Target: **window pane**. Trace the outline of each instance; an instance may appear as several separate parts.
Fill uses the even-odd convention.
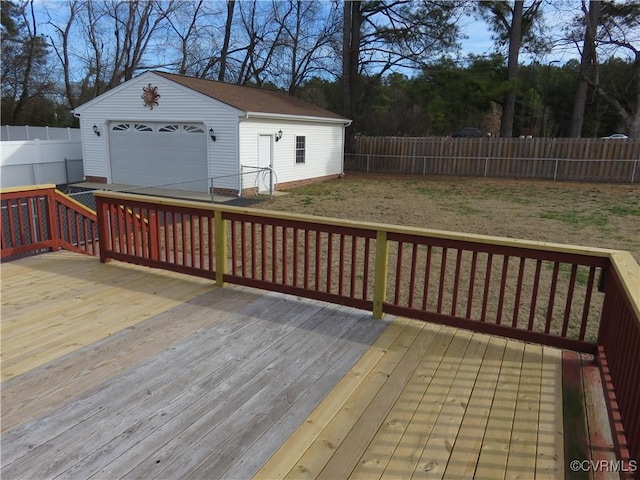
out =
[[[296,163],[305,163],[305,143],[306,137],[304,136],[296,136]]]

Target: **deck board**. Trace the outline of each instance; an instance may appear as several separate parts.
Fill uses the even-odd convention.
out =
[[[447,464],[445,478],[454,480],[473,477],[480,452],[485,431],[495,394],[495,388],[499,375],[505,348],[507,341],[494,336],[489,342],[485,351],[476,380],[469,398],[459,431],[454,443],[456,447],[447,460]]]
[[[215,288],[211,281],[112,262],[104,266],[94,258],[61,252],[25,259],[2,266],[2,428],[1,471],[3,478],[203,478],[367,478],[477,478],[557,478],[564,475],[561,360],[560,350],[403,318],[372,319],[370,312],[241,287]],[[599,401],[597,387],[588,390],[588,401],[595,406]],[[96,316],[88,323],[73,316]]]
[[[379,430],[352,473],[351,478],[371,479],[380,477],[387,465],[393,452],[388,446],[398,444],[412,417],[415,413],[425,392],[431,381],[443,355],[449,345],[451,338],[450,333],[440,328],[437,334],[415,371],[409,385],[403,390],[385,421],[381,423]]]
[[[422,396],[419,406],[395,448],[390,460],[383,473],[382,478],[410,478],[413,474],[421,457],[426,443],[429,439],[454,380],[461,364],[461,360],[471,340],[472,333],[465,331],[448,332],[452,338],[442,358],[439,362],[437,370],[427,389]]]
[[[62,251],[2,264],[2,381],[46,364],[65,354],[69,353],[189,300],[213,288],[211,281],[174,274],[157,273],[146,268],[117,263],[105,268],[94,258]],[[118,306],[114,309],[114,298],[118,298]],[[28,281],[13,281],[26,276]]]
[[[521,478],[531,472],[535,472],[538,422],[539,422],[539,403],[542,362],[542,346],[526,344],[524,352],[521,377],[517,395],[515,412],[505,478]],[[534,424],[536,428],[530,428]]]

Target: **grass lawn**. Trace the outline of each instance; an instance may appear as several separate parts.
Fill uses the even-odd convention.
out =
[[[287,195],[278,196],[255,207],[265,209],[452,231],[625,250],[630,251],[640,263],[640,185],[555,182],[531,180],[459,177],[429,177],[364,173],[348,173],[344,178],[289,190]]]

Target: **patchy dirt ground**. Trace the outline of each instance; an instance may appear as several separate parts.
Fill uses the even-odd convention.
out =
[[[256,205],[257,208],[436,229],[616,249],[629,250],[640,263],[640,185],[554,182],[531,180],[495,179],[460,177],[429,177],[357,173],[348,173],[344,178],[291,190],[286,194]]]

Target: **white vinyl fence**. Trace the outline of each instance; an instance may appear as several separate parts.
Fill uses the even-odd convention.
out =
[[[4,188],[9,187],[34,185],[46,183],[61,184],[79,182],[83,180],[82,148],[78,129],[56,129],[45,127],[12,127],[2,126],[3,140],[0,144],[0,186]],[[49,140],[39,138],[31,139],[4,141],[5,133],[13,135],[21,132],[25,136],[41,135],[45,132],[49,134]],[[60,139],[50,139],[56,135]],[[61,139],[63,132],[65,136]]]
[[[30,126],[15,126],[3,125],[0,130],[0,140],[5,141],[32,140],[38,139],[41,140],[75,140],[80,141],[81,138],[80,129],[67,127]]]

